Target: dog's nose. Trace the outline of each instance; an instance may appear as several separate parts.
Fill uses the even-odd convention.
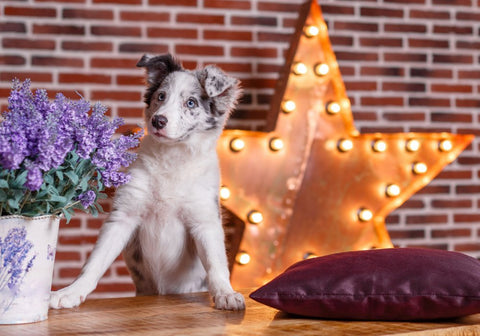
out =
[[[151,122],[153,127],[158,130],[161,129],[163,129],[166,125],[168,121],[168,120],[165,116],[161,115],[154,115]]]

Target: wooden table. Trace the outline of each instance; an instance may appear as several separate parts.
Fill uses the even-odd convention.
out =
[[[290,335],[326,335],[330,336],[341,335],[433,335],[438,336],[449,335],[480,335],[480,314],[456,320],[418,323],[331,321],[293,317],[248,299],[246,312],[218,311],[213,309],[207,293],[195,293],[197,294],[88,300],[78,308],[62,310],[51,310],[47,321],[30,324],[18,325],[0,326],[0,336],[45,335],[195,335],[203,336],[220,335],[270,335],[275,336]],[[247,297],[250,291],[246,290],[241,292]]]

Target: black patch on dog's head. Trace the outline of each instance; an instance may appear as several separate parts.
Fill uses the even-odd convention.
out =
[[[136,65],[138,67],[142,67],[146,68],[147,74],[147,79],[148,87],[146,92],[144,95],[144,101],[149,107],[153,95],[157,90],[160,86],[164,79],[171,73],[175,71],[184,71],[180,63],[170,54],[163,55],[152,57],[153,56],[143,55],[142,57]]]

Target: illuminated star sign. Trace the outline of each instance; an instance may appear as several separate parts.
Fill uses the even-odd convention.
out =
[[[274,110],[268,121],[271,131],[259,132],[228,130],[223,133],[218,145],[222,174],[221,204],[246,223],[232,274],[232,281],[236,287],[258,286],[277,275],[290,265],[305,258],[343,251],[387,247],[392,246],[385,224],[385,217],[433,179],[447,164],[453,161],[472,140],[473,136],[442,133],[360,134],[354,127],[350,104],[329,39],[327,29],[318,4],[314,0],[302,7],[294,41],[287,57],[286,71],[280,79],[272,106]]]

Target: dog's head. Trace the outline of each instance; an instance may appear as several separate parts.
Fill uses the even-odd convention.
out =
[[[144,96],[146,105],[145,117],[148,133],[161,142],[175,142],[187,140],[192,134],[200,132],[209,132],[219,134],[223,128],[241,93],[239,86],[239,81],[227,75],[218,67],[211,65],[199,70],[191,71],[186,70],[169,54],[153,57],[145,54],[136,65],[147,69],[147,90]]]

